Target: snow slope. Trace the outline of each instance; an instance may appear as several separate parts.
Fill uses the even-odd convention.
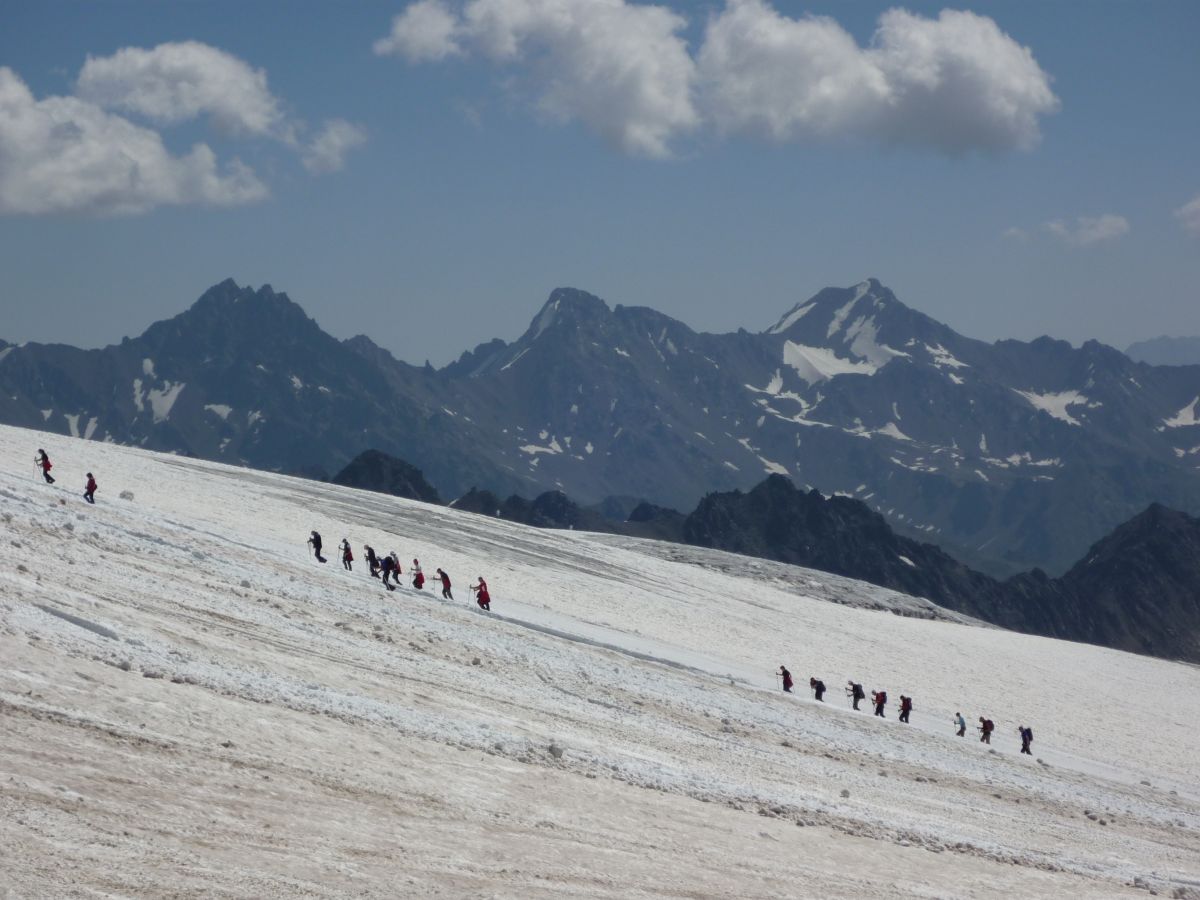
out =
[[[910,598],[819,573],[689,549],[684,555],[654,543],[533,529],[437,507],[312,482],[0,426],[0,897],[125,896],[875,897],[1146,896],[1146,889],[1200,898],[1200,669],[960,622]],[[406,589],[388,595],[362,571],[342,572],[330,552],[342,536],[411,558],[454,575],[456,601]],[[892,696],[887,722],[849,711],[840,687],[851,677]],[[995,718],[994,748],[951,736],[950,717]],[[493,615],[472,608],[465,586],[482,572],[493,590]],[[42,485],[31,460],[40,445],[55,459],[58,485]],[[331,562],[321,567],[305,553],[309,529],[321,530]],[[781,661],[797,676],[798,697],[779,693],[773,673]],[[1036,758],[1019,756],[1015,727],[1034,728]],[[912,726],[893,719],[901,692],[915,696]],[[101,482],[95,508],[79,499],[87,469]],[[823,706],[802,690],[813,673],[831,687]]]

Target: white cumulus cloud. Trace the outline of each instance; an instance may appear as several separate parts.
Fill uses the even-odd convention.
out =
[[[346,152],[365,141],[365,130],[340,119],[330,121],[314,137],[307,137],[308,125],[283,113],[283,103],[268,89],[267,73],[220,49],[194,41],[161,44],[151,49],[126,47],[107,57],[88,57],[76,86],[78,96],[101,107],[143,117],[159,125],[174,125],[206,116],[218,129],[232,135],[275,139],[298,152],[305,169],[314,174],[341,170]]]
[[[838,135],[866,128],[880,113],[889,99],[889,86],[883,72],[861,51],[851,35],[832,19],[818,16],[793,21],[759,0],[730,0],[723,13],[710,20],[698,58],[705,110],[721,132],[753,132],[775,140]]]
[[[373,49],[377,55],[399,55],[413,62],[438,61],[462,52],[456,38],[460,28],[457,17],[442,0],[418,0],[393,19],[392,30],[388,36],[375,42]]]
[[[1045,223],[1045,230],[1069,244],[1080,247],[1118,238],[1128,233],[1131,229],[1128,221],[1122,216],[1110,213],[1094,217],[1080,216],[1072,223],[1061,220],[1055,220]]]
[[[697,126],[701,122],[692,97],[695,65],[680,34],[687,21],[664,6],[635,4],[619,0],[469,0],[456,15],[443,3],[421,0],[395,20],[390,37],[376,43],[376,51],[400,55],[412,61],[443,58],[459,49],[478,54],[496,63],[516,67],[540,111],[560,121],[579,120],[627,153],[652,157],[668,157],[672,138]]]
[[[157,123],[174,124],[207,115],[221,128],[236,133],[259,135],[275,134],[285,124],[280,104],[268,89],[266,73],[219,49],[199,42],[163,43],[151,49],[126,47],[107,57],[88,57],[77,81],[77,96],[103,107],[141,115]]]
[[[256,201],[268,195],[267,189],[249,168],[236,161],[220,169],[212,149],[197,143],[186,156],[171,155],[157,133],[77,97],[51,96],[38,101],[20,77],[8,67],[0,67],[0,214],[36,214],[74,212],[101,214],[137,213],[168,204],[234,205]]]
[[[302,163],[310,173],[336,172],[343,168],[345,155],[350,150],[364,143],[366,139],[366,132],[360,127],[341,119],[334,119],[326,122],[321,130],[302,150]]]
[[[951,154],[1029,149],[1040,140],[1040,119],[1060,106],[1032,52],[1001,30],[993,19],[968,12],[945,10],[934,20],[894,8],[881,16],[873,39],[863,47],[831,17],[788,18],[764,0],[730,0],[708,21],[701,46],[693,56],[681,34],[687,21],[665,6],[612,0],[419,0],[394,19],[391,34],[375,43],[376,53],[399,55],[414,63],[474,54],[521,70],[541,109],[557,118],[581,120],[627,152],[658,157],[670,155],[672,140],[705,124],[722,134],[756,135],[777,141],[853,139],[926,147]]]
[[[1200,236],[1200,195],[1197,196],[1175,211],[1175,216],[1181,223],[1186,230],[1193,234]]]
[[[786,18],[763,0],[728,0],[723,12],[710,20],[698,58],[704,108],[720,131],[758,133],[779,141],[835,137],[861,138],[929,147],[955,155],[975,150],[1000,151],[1031,148],[1040,138],[1038,119],[1059,107],[1046,75],[1028,50],[1003,32],[992,19],[969,12],[945,10],[933,20],[897,8],[882,14],[872,42],[863,48],[835,21],[826,17]]]

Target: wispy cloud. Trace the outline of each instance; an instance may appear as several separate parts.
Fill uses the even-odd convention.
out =
[[[302,163],[310,173],[334,172],[343,169],[346,152],[366,142],[366,131],[360,127],[341,119],[326,121],[321,131],[302,150]]]
[[[774,141],[863,140],[925,147],[951,154],[1029,149],[1040,140],[1039,120],[1060,106],[1032,52],[1005,34],[991,18],[948,9],[932,20],[897,8],[882,14],[872,40],[863,47],[835,20],[825,17],[788,18],[764,0],[730,0],[707,22],[702,44],[693,56],[681,34],[686,19],[666,6],[607,0],[417,0],[394,19],[390,33],[374,44],[376,54],[401,56],[414,64],[475,55],[520,72],[538,108],[562,120],[578,119],[628,153],[654,157],[670,156],[674,140],[705,125],[721,135],[761,136]]]
[[[1198,195],[1175,211],[1175,216],[1186,230],[1195,235],[1200,236],[1200,195]]]
[[[1071,223],[1060,220],[1049,221],[1043,226],[1047,232],[1069,244],[1080,247],[1088,246],[1096,243],[1113,240],[1130,232],[1130,225],[1123,216],[1109,213],[1095,217],[1079,216]]]

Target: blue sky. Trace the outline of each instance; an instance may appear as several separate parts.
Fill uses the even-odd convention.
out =
[[[580,286],[616,303],[653,306],[701,330],[763,329],[794,303],[824,287],[878,277],[904,301],[972,337],[1098,339],[1120,346],[1160,334],[1200,334],[1200,2],[1060,2],[941,4],[821,3],[745,0],[659,5],[612,0],[425,0],[421,3],[0,3],[0,338],[101,346],[175,313],[223,277],[286,291],[339,338],[365,332],[404,360],[442,364],[484,339],[518,337],[554,286]]]

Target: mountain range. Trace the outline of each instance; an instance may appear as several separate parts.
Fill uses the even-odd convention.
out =
[[[1164,336],[1130,344],[1125,353],[1132,359],[1154,365],[1200,365],[1200,337],[1170,337]]]
[[[118,344],[93,351],[53,344],[0,345],[0,421],[287,472],[319,474],[339,470],[364,449],[376,448],[418,466],[442,497],[459,497],[475,486],[502,496],[560,490],[586,505],[616,494],[687,510],[709,492],[751,488],[769,474],[783,474],[799,485],[862,499],[900,533],[935,543],[965,562],[1001,577],[1034,567],[1064,573],[1094,542],[1154,502],[1200,514],[1200,366],[1151,366],[1094,341],[1077,348],[1050,338],[989,343],[968,338],[902,303],[873,278],[848,288],[829,288],[794,306],[763,331],[706,335],[650,308],[611,306],[583,290],[556,288],[517,341],[483,343],[441,369],[404,364],[364,335],[340,342],[326,333],[284,294],[222,281],[182,313]]]
[[[1061,577],[1051,578],[1038,568],[1001,581],[966,566],[936,545],[896,534],[881,515],[856,498],[801,490],[789,478],[773,473],[749,491],[711,492],[688,514],[617,496],[585,508],[558,491],[547,491],[531,500],[515,495],[502,501],[491,491],[472,489],[452,503],[453,508],[532,526],[618,534],[723,551],[827,572],[889,588],[1009,629],[1200,664],[1200,520],[1155,503],[1092,546],[1084,557]],[[332,482],[428,502],[439,502],[417,469],[374,450],[356,457]]]

